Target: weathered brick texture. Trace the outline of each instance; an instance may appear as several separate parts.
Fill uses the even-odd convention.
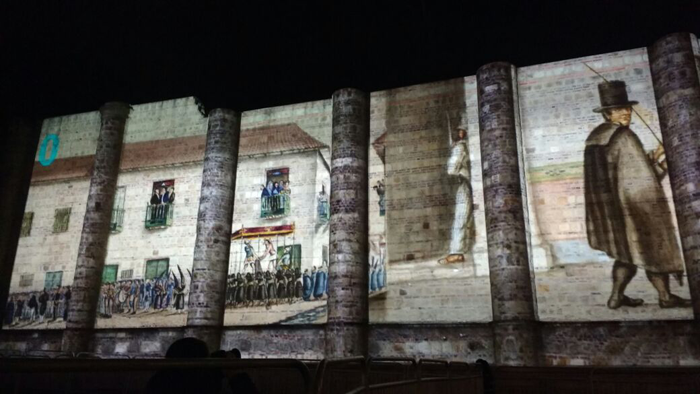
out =
[[[695,319],[700,319],[700,223],[698,219],[700,215],[700,84],[697,66],[697,39],[694,35],[686,33],[676,33],[662,38],[649,47],[649,60],[659,117],[660,127],[663,137],[681,241],[685,260]]]
[[[493,305],[493,316],[495,321],[526,320],[534,320],[534,309],[529,266],[520,178],[516,133],[515,107],[513,97],[513,88],[512,65],[505,63],[491,63],[479,69],[477,73],[479,105],[479,116],[483,173],[490,274]]]
[[[209,114],[209,124],[203,170],[192,275],[187,321],[188,333],[204,340],[212,347],[217,348],[220,341],[220,329],[224,320],[226,283],[231,245],[230,239],[231,235],[240,131],[240,115],[232,110],[216,109]]]
[[[588,365],[611,366],[650,366],[654,365],[683,366],[700,364],[700,344],[697,324],[691,321],[670,321],[648,322],[606,322],[584,323],[557,323],[541,324],[540,358],[543,365],[568,366]]]
[[[366,326],[368,322],[368,160],[369,138],[369,96],[363,92],[353,89],[342,89],[333,94],[333,109],[331,175],[330,259],[328,285],[329,290],[326,353],[327,357],[340,357],[367,354]]]
[[[369,335],[369,356],[374,357],[413,357],[464,360],[471,362],[481,358],[493,363],[494,355],[494,348],[493,331],[490,324],[455,324],[453,325],[371,325]]]
[[[72,298],[70,302],[62,346],[63,351],[79,352],[88,350],[90,337],[85,330],[93,329],[95,323],[102,271],[104,266],[110,229],[110,223],[117,180],[125,126],[130,110],[128,103],[111,102],[105,104],[100,110],[102,119],[87,203],[72,290]]]

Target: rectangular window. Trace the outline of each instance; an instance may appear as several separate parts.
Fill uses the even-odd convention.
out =
[[[329,195],[328,195],[325,190],[324,186],[317,196],[317,206],[318,220],[321,224],[329,221],[330,215]]]
[[[301,245],[289,245],[285,246],[279,246],[277,249],[278,267],[282,267],[282,269],[301,269]]]
[[[103,270],[102,277],[102,283],[112,283],[116,282],[117,277],[118,265],[105,265]]]
[[[20,281],[19,286],[22,287],[28,287],[32,286],[34,278],[34,274],[22,274],[20,277]]]
[[[125,209],[124,210],[125,200],[125,187],[122,186],[117,188],[115,196],[110,224],[110,228],[112,233],[117,233],[122,232]]]
[[[69,221],[71,213],[71,207],[67,208],[60,208],[55,210],[55,218],[53,228],[53,233],[58,233],[67,232],[69,225]]]
[[[175,202],[175,182],[173,178],[169,180],[165,180],[153,182],[152,192],[151,197],[149,203],[152,205],[167,204],[171,204]]]
[[[120,275],[120,279],[124,280],[133,278],[133,269],[128,269],[130,270],[125,270],[121,271]]]
[[[278,189],[279,192],[285,189],[289,182],[289,168],[278,168],[276,169],[271,169],[266,171],[266,185],[270,185]]]
[[[56,271],[54,272],[47,272],[46,274],[44,287],[48,290],[57,288],[61,287],[62,280],[62,276],[63,272],[61,271]]]
[[[167,275],[169,267],[169,259],[164,259],[151,260],[147,261],[146,265],[145,280],[160,278]]]
[[[30,236],[33,220],[34,212],[25,212],[23,217],[20,235],[20,237],[26,237]]]

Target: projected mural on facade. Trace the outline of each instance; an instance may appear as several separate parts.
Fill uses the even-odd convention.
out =
[[[89,113],[46,119],[43,123],[23,220],[11,282],[10,293],[3,327],[11,329],[60,329],[65,327],[65,321],[72,296],[71,290],[89,187],[89,174],[99,135],[100,121],[98,112]]]
[[[692,319],[681,251],[646,50],[638,49],[517,69],[517,129],[530,261],[534,277],[539,321],[642,320]],[[476,77],[467,77],[371,93],[370,103],[368,282],[370,323],[455,323],[491,321],[492,317],[479,129]],[[329,242],[332,109],[331,99],[244,112],[242,116],[229,265],[226,283],[225,326],[326,323],[331,247]],[[110,235],[98,300],[96,329],[182,326],[186,324],[208,120],[193,97],[134,106],[127,122],[114,202],[111,208]],[[100,125],[99,111],[44,120],[21,229],[4,324],[9,329],[64,329],[69,305]]]
[[[669,275],[673,275],[682,286],[684,266],[671,211],[661,183],[667,172],[664,150],[660,140],[657,148],[650,153],[646,152],[636,133],[630,128],[633,106],[639,103],[627,98],[626,84],[622,81],[606,81],[598,85],[601,106],[592,111],[602,114],[605,121],[594,129],[587,138],[584,156],[584,184],[586,211],[586,226],[588,242],[593,249],[602,251],[615,260],[612,270],[613,287],[611,295],[607,303],[608,308],[637,307],[644,304],[644,299],[625,296],[626,285],[634,278],[638,268],[644,269],[647,277],[658,293],[658,303],[661,308],[690,307],[690,301],[670,293]]]
[[[225,325],[292,324],[309,324],[326,322],[327,285],[329,254],[329,212],[327,188],[330,184],[331,102],[327,100],[247,112],[243,115],[236,185],[231,252],[227,282]]]
[[[380,92],[372,94],[370,169],[370,319],[372,323],[395,322],[448,322],[489,321],[491,317],[490,294],[485,236],[475,79],[471,77]]]
[[[684,269],[664,155],[646,51],[640,49],[517,69],[522,120],[522,136],[528,203],[531,257],[535,272],[538,312],[540,320],[553,321],[625,320],[681,319],[692,318],[687,286],[682,286]]]
[[[193,98],[175,100],[134,106],[126,125],[123,150],[112,216],[112,227],[98,301],[97,328],[147,327],[162,327],[183,326],[186,322],[188,297],[192,278],[192,263],[207,123]]]

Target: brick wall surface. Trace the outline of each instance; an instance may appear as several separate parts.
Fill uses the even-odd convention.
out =
[[[378,325],[372,326],[369,336],[370,348],[370,357],[412,357],[465,360],[473,362],[480,358],[493,363],[494,355],[492,329],[488,324],[466,324],[464,325],[428,326],[414,325]]]
[[[227,350],[237,347],[245,358],[275,358],[320,359],[324,357],[325,333],[323,327],[273,327],[226,328],[222,335],[221,348]]]
[[[541,364],[546,365],[575,366],[580,365],[622,366],[639,365],[672,365],[679,366],[700,364],[700,344],[698,340],[697,326],[689,322],[608,322],[604,323],[571,323],[541,324]]]

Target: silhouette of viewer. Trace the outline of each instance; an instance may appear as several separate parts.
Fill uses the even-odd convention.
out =
[[[221,383],[223,375],[220,370],[204,369],[165,369],[157,372],[149,381],[146,388],[146,393],[153,394],[159,394],[200,393],[204,394],[211,393],[219,393],[221,389]],[[209,352],[206,343],[195,338],[184,338],[176,341],[171,345],[166,353],[165,359],[195,359],[208,358]]]

